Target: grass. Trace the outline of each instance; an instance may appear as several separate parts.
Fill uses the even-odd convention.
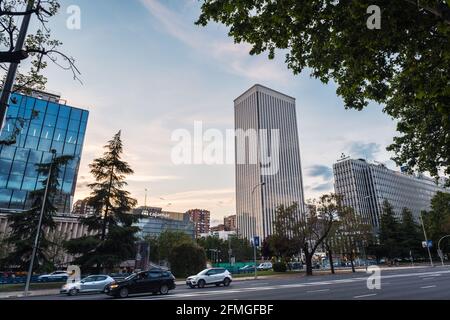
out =
[[[50,283],[34,283],[30,285],[30,290],[39,290],[56,289],[60,289],[65,283],[52,282]],[[0,293],[5,292],[10,292],[23,291],[25,287],[25,284],[2,284],[4,285],[0,285]]]

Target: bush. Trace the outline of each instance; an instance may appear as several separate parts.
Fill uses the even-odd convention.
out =
[[[287,271],[287,267],[285,263],[281,262],[277,262],[273,264],[273,270],[276,272],[285,272]]]
[[[206,257],[204,249],[193,243],[186,242],[176,245],[170,253],[169,260],[171,268],[171,272],[177,277],[181,277],[185,278],[191,275],[196,274],[201,271],[206,267]]]

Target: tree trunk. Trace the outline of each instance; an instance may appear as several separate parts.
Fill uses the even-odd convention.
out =
[[[350,257],[350,259],[352,270],[353,274],[354,273],[356,272],[354,264],[354,258],[352,254]]]
[[[306,266],[306,274],[307,276],[311,276],[313,275],[312,260],[312,255],[309,253],[305,252]]]
[[[328,249],[329,261],[332,275],[333,274],[335,274],[334,264],[333,263],[332,250],[330,249]]]

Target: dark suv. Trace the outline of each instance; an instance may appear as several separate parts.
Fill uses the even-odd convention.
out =
[[[129,294],[142,293],[150,293],[155,294],[159,293],[165,295],[171,290],[175,289],[175,278],[170,271],[167,271],[159,269],[153,269],[133,274],[121,281],[117,281],[110,284],[106,287],[105,292],[107,294],[114,297],[126,298]]]

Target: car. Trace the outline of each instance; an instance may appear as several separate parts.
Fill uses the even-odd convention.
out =
[[[272,269],[273,267],[272,263],[270,262],[263,262],[265,263],[261,263],[257,268],[258,271],[267,271]]]
[[[154,268],[148,271],[144,271],[133,274],[121,281],[115,281],[107,285],[105,289],[105,293],[116,298],[126,298],[129,294],[144,293],[160,294],[165,295],[169,293],[169,291],[176,288],[175,278],[170,271]]]
[[[107,286],[115,281],[113,278],[107,275],[91,275],[79,281],[72,283],[68,283],[61,288],[60,293],[65,294],[72,296],[76,295],[80,293],[100,293],[104,292]]]
[[[226,288],[230,285],[233,279],[230,272],[224,268],[209,268],[202,271],[196,275],[191,276],[186,279],[186,285],[192,288],[198,287],[199,288],[203,288],[207,285],[214,285],[219,286],[223,284]]]
[[[65,271],[55,271],[49,274],[42,275],[38,277],[38,281],[44,282],[47,281],[67,281],[67,280],[69,276],[67,272]]]
[[[240,268],[239,269],[240,272],[254,272],[255,270],[255,266],[253,265],[245,265],[244,267]]]

